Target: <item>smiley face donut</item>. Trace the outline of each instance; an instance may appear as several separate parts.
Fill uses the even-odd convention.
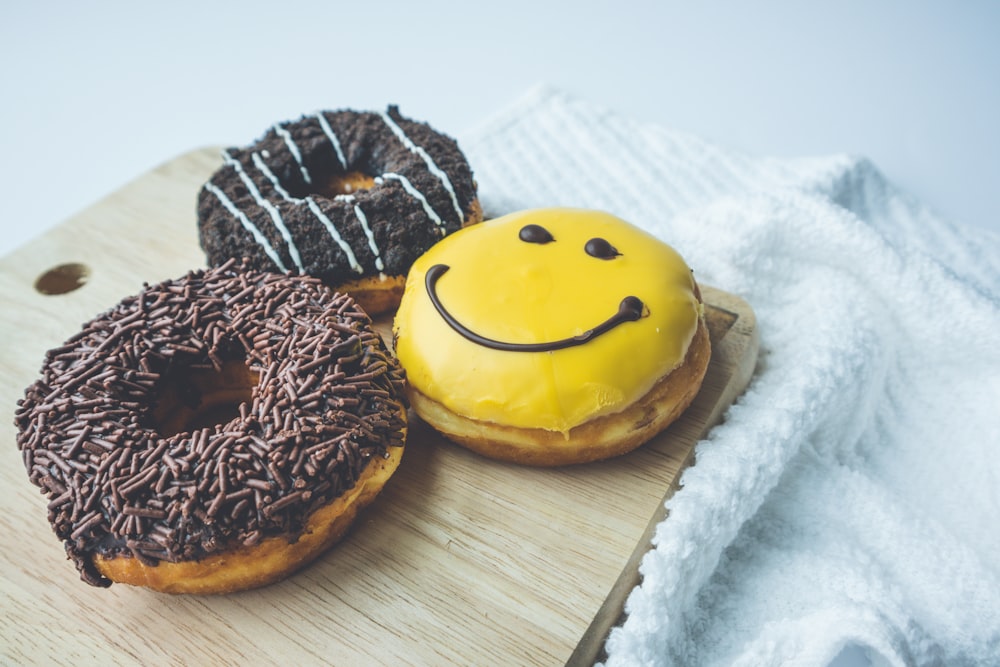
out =
[[[49,522],[86,582],[99,587],[121,582],[173,593],[224,593],[256,587],[279,580],[317,557],[344,534],[359,511],[376,497],[400,463],[407,429],[402,372],[355,301],[310,278],[240,270],[234,262],[145,288],[90,322],[65,344],[48,352],[40,379],[28,388],[17,409],[18,443],[30,480],[48,496]]]
[[[252,269],[312,274],[341,292],[350,293],[371,316],[397,307],[411,262],[444,236],[483,218],[471,169],[455,141],[424,124],[403,117],[394,105],[383,112],[335,111],[310,114],[295,122],[274,125],[252,146],[223,150],[223,164],[199,193],[197,210],[201,245],[212,267],[234,258],[248,258]]]
[[[573,209],[544,209],[515,213],[462,230],[442,240],[413,265],[394,324],[395,351],[406,373],[408,397],[416,414],[447,437],[486,456],[513,462],[543,466],[586,462],[622,454],[642,444],[677,418],[697,394],[709,362],[710,346],[700,294],[689,267],[671,247],[626,222],[603,212]]]

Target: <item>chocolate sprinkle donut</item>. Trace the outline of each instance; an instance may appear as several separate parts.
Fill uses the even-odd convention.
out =
[[[322,111],[290,123],[275,125],[250,147],[223,150],[224,163],[198,194],[198,215],[201,245],[211,266],[218,266],[232,257],[249,258],[251,267],[259,270],[296,271],[314,276],[333,286],[364,277],[406,275],[412,262],[443,236],[482,218],[472,171],[455,141],[424,124],[402,117],[395,105],[384,112]]]
[[[30,480],[48,494],[48,518],[85,582],[98,586],[111,585],[93,566],[93,555],[134,557],[147,564],[190,560],[276,535],[287,535],[292,542],[313,512],[351,488],[369,461],[403,445],[406,416],[401,414],[403,374],[364,314],[350,297],[332,291],[316,279],[245,270],[233,260],[215,269],[191,272],[183,278],[149,286],[83,326],[83,330],[47,354],[40,379],[28,388],[16,411],[17,439]],[[257,382],[246,387],[246,396],[223,423],[201,425],[173,433],[165,432],[161,412],[169,392],[193,409],[199,401],[193,375],[223,373],[234,365]]]

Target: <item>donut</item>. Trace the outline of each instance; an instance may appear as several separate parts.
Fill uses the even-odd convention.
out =
[[[373,316],[396,308],[410,266],[415,259],[445,235],[483,219],[472,171],[456,142],[425,124],[402,117],[395,105],[383,112],[334,111],[307,115],[294,122],[275,124],[255,143],[245,148],[231,148],[222,152],[223,163],[199,192],[197,208],[200,242],[210,266],[217,266],[232,258],[247,258],[254,269],[309,274],[352,296]]]
[[[362,309],[347,295],[334,292],[315,278],[254,271],[231,260],[222,266],[149,286],[84,325],[76,335],[47,353],[40,378],[27,388],[16,409],[17,443],[31,481],[48,497],[48,520],[86,583],[103,587],[119,582],[171,593],[226,593],[276,582],[317,557],[344,535],[357,513],[379,493],[401,461],[407,429],[403,373]]]
[[[487,457],[525,465],[554,466],[601,460],[631,451],[667,427],[687,408],[701,386],[711,354],[700,291],[690,268],[674,249],[646,232],[608,213],[583,209],[551,208],[515,212],[457,232],[441,241],[413,264],[393,326],[394,350],[407,376],[407,393],[413,412],[444,436]]]

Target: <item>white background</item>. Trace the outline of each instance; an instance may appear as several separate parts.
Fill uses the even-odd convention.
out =
[[[255,140],[269,124],[321,108],[378,109],[397,102],[403,113],[458,136],[542,81],[630,117],[655,122],[758,155],[801,156],[846,152],[867,155],[893,181],[945,217],[967,225],[970,236],[1000,227],[1000,2],[914,2],[841,0],[825,2],[558,2],[507,0],[493,3],[401,2],[246,2],[91,2],[5,3],[0,11],[0,190],[0,256],[36,236],[145,171],[188,150],[206,145],[242,145]],[[860,651],[849,650],[841,665],[862,663]]]
[[[759,155],[799,156],[846,152],[867,155],[893,181],[953,221],[1000,230],[1000,2],[824,2],[552,2],[509,0],[494,3],[402,2],[178,2],[165,3],[105,2],[4,3],[0,13],[0,194],[4,197],[0,255],[46,230],[145,171],[196,146],[249,144],[269,125],[320,108],[379,108],[398,102],[406,115],[427,121],[448,134],[460,135],[540,81],[636,118],[652,121]]]

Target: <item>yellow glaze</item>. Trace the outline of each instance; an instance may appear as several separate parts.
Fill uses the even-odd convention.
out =
[[[523,211],[468,227],[444,238],[412,265],[394,325],[396,352],[413,388],[465,417],[523,428],[538,428],[564,432],[597,416],[619,411],[649,391],[653,384],[681,363],[694,334],[702,308],[695,295],[692,272],[675,250],[651,235],[608,213],[577,209],[556,208]],[[456,332],[435,309],[425,286],[425,273],[437,263],[451,267],[435,284],[440,303],[465,327],[484,337],[509,343],[544,343],[571,337],[593,328],[615,315],[624,296],[637,296],[646,306],[640,320],[625,322],[579,346],[544,352],[500,351],[474,343]],[[605,239],[621,254],[611,259],[599,259],[584,252],[587,241],[596,237]],[[544,245],[519,240],[520,229],[529,223],[545,227],[555,240]]]

